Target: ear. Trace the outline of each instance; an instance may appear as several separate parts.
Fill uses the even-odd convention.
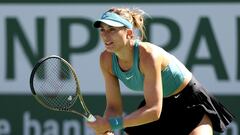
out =
[[[133,35],[133,30],[131,29],[127,29],[127,37],[128,39],[132,39]]]

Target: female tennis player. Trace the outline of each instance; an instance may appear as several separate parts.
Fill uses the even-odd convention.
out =
[[[107,105],[104,116],[96,116],[97,121],[87,124],[95,130],[96,134],[108,134],[117,129],[123,129],[128,135],[147,135],[150,133],[174,135],[213,135],[214,131],[219,132],[223,132],[234,117],[220,102],[211,95],[207,93],[205,88],[202,85],[186,67],[175,57],[162,48],[151,43],[142,41],[145,35],[144,30],[144,17],[145,13],[140,9],[118,8],[112,8],[103,14],[101,18],[94,23],[94,27],[99,29],[101,38],[105,46],[105,50],[100,54],[100,63],[102,72],[105,80]],[[134,91],[143,92],[143,100],[135,111],[125,116],[122,115],[123,111],[122,101],[119,83],[120,79],[126,86]],[[140,35],[134,32],[140,31]]]

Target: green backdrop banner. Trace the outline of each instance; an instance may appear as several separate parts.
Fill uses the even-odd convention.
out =
[[[20,96],[7,95],[3,96],[0,96],[0,104],[1,108],[0,113],[0,135],[93,135],[92,130],[87,127],[84,120],[81,117],[71,113],[50,111],[44,108],[35,101],[34,97],[30,96]],[[88,95],[83,97],[90,111],[94,114],[102,115],[105,107],[105,95],[100,95],[92,96]],[[239,116],[240,112],[239,107],[240,100],[240,96],[217,96],[218,99],[230,110],[235,114],[233,115]],[[137,107],[139,102],[143,99],[141,96],[131,95],[133,96],[124,96],[123,100],[124,102],[124,110],[126,114],[130,113]],[[226,131],[221,135],[239,135],[239,130],[240,118],[236,118]],[[121,134],[121,132],[117,132],[116,134]],[[215,135],[219,135],[216,132]]]

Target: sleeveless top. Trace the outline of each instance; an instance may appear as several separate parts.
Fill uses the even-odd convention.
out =
[[[161,72],[162,78],[163,92],[163,96],[166,97],[170,95],[175,92],[176,89],[182,84],[184,80],[187,75],[191,75],[191,72],[179,61],[172,55],[168,53],[164,50],[161,47],[161,51],[163,55],[168,55],[166,56],[170,58],[170,62]],[[144,83],[144,76],[141,72],[139,68],[139,53],[138,42],[135,42],[134,47],[134,56],[133,54],[134,59],[133,66],[128,71],[124,71],[120,68],[117,57],[114,53],[112,56],[112,68],[113,72],[118,78],[120,80],[130,89],[136,91],[143,91]]]

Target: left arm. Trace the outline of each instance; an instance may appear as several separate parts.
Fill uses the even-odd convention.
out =
[[[124,117],[124,127],[130,127],[144,124],[158,120],[160,116],[162,109],[162,103],[163,99],[161,71],[162,60],[163,58],[157,53],[153,51],[148,52],[144,50],[143,50],[139,53],[141,53],[140,58],[140,68],[144,75],[144,96],[146,103],[145,105],[134,112]]]

